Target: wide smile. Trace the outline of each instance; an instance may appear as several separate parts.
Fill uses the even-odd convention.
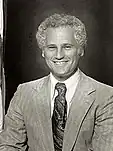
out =
[[[63,65],[69,61],[54,61],[53,60],[54,64],[59,65]]]

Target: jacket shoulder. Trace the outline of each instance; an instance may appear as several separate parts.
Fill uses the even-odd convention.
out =
[[[48,81],[49,77],[49,75],[47,76],[45,76],[39,79],[27,82],[21,84],[17,87],[25,88],[27,87],[30,88],[41,87],[42,85]]]
[[[25,104],[32,100],[32,98],[33,96],[38,94],[43,87],[45,87],[45,85],[49,78],[50,77],[46,76],[45,77],[35,80],[21,84],[18,86],[16,92],[15,92],[11,101],[11,103],[16,104],[16,106],[18,105],[20,106],[24,106],[25,108]]]

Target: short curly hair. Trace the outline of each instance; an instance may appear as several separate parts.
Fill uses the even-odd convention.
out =
[[[56,13],[52,15],[45,19],[39,26],[36,34],[36,38],[40,49],[43,49],[44,46],[46,46],[46,29],[49,28],[55,28],[63,26],[64,27],[68,26],[73,28],[75,32],[75,39],[76,41],[79,45],[84,47],[85,45],[86,47],[87,38],[86,29],[85,31],[85,26],[79,19],[74,16],[69,15],[65,14],[58,14]]]

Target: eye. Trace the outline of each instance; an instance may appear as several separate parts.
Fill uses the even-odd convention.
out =
[[[54,50],[58,48],[54,45],[50,45],[46,47],[50,50]]]
[[[68,44],[67,44],[63,46],[63,48],[68,50],[72,48],[72,45]]]

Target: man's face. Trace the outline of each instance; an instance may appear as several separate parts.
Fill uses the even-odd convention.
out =
[[[77,68],[80,56],[81,54],[82,56],[84,52],[81,48],[76,42],[74,36],[74,32],[72,28],[70,27],[59,27],[55,28],[48,28],[46,34],[46,46],[42,52],[42,54],[44,57],[47,64],[49,68],[52,73],[56,78],[57,79],[61,81],[65,80],[70,77],[73,73],[75,73]]]

